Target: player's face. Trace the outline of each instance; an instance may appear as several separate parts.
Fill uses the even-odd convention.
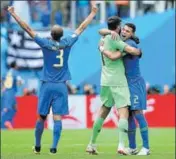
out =
[[[121,32],[121,36],[123,40],[126,40],[132,37],[133,33],[133,32],[132,28],[129,27],[125,25],[122,29]]]

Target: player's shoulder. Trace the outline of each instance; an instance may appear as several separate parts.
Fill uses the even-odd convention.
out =
[[[61,37],[61,42],[67,40],[75,38],[79,37],[78,36],[76,33],[72,32],[70,33],[69,33],[62,38]]]
[[[135,47],[138,47],[136,43],[133,39],[129,39],[125,41],[128,45]]]
[[[52,40],[51,37],[47,36],[48,37],[43,37],[38,34],[35,34],[37,35],[33,38],[36,39],[43,40],[47,41],[47,42]]]
[[[108,40],[112,40],[111,35],[109,34],[103,37],[105,38],[103,39]]]
[[[17,72],[15,69],[12,68],[8,70],[7,75],[8,76],[16,76]]]
[[[119,40],[120,42],[119,38],[115,40],[111,38],[113,37],[111,35],[107,35],[103,37],[105,38],[103,40],[106,42],[113,44],[117,43]]]

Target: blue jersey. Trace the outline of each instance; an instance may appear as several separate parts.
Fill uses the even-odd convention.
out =
[[[37,35],[35,36],[34,40],[41,48],[43,53],[44,63],[41,80],[47,82],[63,82],[71,79],[70,70],[69,72],[68,64],[68,60],[71,48],[76,41],[77,41],[78,37],[76,34],[72,34],[60,40],[60,42],[53,41],[52,39],[44,38],[42,38]],[[57,48],[62,47],[63,49],[61,50]]]
[[[140,58],[139,56],[127,55],[124,58],[125,73],[127,78],[129,88],[130,92],[130,97],[131,103],[130,110],[145,110],[146,108],[146,93],[145,82],[143,78],[142,78],[140,73],[139,58]],[[136,42],[130,39],[126,41],[127,44],[133,47],[138,48]]]
[[[2,93],[2,107],[4,108],[8,108],[8,109],[13,111],[14,107],[16,104],[16,97],[15,97],[17,90],[17,82],[19,79],[17,78],[19,78],[17,70],[13,69],[10,69],[7,73],[3,78],[3,86],[5,89]]]
[[[12,94],[16,93],[17,89],[17,82],[19,75],[18,77],[18,73],[17,70],[16,70],[12,68],[12,69],[9,70],[3,78],[3,85],[5,89],[6,93],[7,91],[12,93],[14,93]]]
[[[125,72],[127,79],[130,78],[139,77],[141,73],[140,72],[139,60],[139,56],[136,56],[130,55],[129,54],[127,55],[122,59],[124,60]],[[127,44],[133,47],[138,48],[137,44],[135,43],[136,42],[130,39],[129,39],[125,41]]]

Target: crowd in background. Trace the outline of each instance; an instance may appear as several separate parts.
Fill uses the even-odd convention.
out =
[[[56,23],[63,26],[68,27],[72,24],[70,22],[71,20],[71,16],[70,12],[71,6],[71,1],[52,1],[51,6],[46,2],[48,1],[28,1],[30,13],[30,20],[29,20],[34,28],[38,28],[49,27],[51,23],[52,24]],[[125,17],[129,17],[129,1],[110,1],[106,0],[106,16],[108,17],[113,15],[117,15],[124,18]],[[84,94],[89,95],[94,94],[98,94],[98,90],[97,86],[89,84],[85,84],[82,86],[75,86],[71,84],[67,83],[69,94]],[[88,1],[77,0],[76,3],[76,11],[77,15],[76,16],[76,21],[78,25],[89,13],[90,8],[89,7],[89,1],[87,0]],[[175,95],[175,85],[173,85],[170,89],[168,85],[164,85],[163,88],[160,86],[151,86],[148,84],[146,84],[147,93],[150,94],[167,94],[174,93]],[[138,11],[138,15],[143,14],[145,14],[149,12],[155,12],[153,0],[149,3],[144,4],[141,0],[137,2]],[[6,8],[9,4],[9,1],[3,1],[2,6],[0,18],[0,22],[2,26],[10,26],[10,25],[6,23],[9,21],[9,17],[7,13]],[[23,91],[23,95],[25,96],[32,95],[36,95],[38,91],[34,89],[30,90],[28,88],[24,88]],[[166,9],[169,7],[174,7],[174,2],[175,1],[171,0],[166,2]],[[1,34],[1,42],[5,39],[4,34]],[[11,22],[11,27],[13,26],[13,22]],[[142,9],[139,8],[144,8]],[[2,27],[1,30],[2,32]]]
[[[68,93],[71,95],[95,95],[99,94],[97,89],[97,85],[85,84],[81,86],[76,86],[72,84],[68,83],[67,82]],[[175,94],[176,85],[174,85],[171,87],[170,87],[167,85],[165,85],[162,87],[158,85],[151,86],[147,83],[146,82],[146,87],[147,93],[148,95],[157,94],[161,94],[165,95],[170,94]],[[37,90],[35,89],[29,90],[31,89],[25,88],[23,90],[23,96],[36,95],[37,95]]]
[[[43,1],[34,1],[29,0],[22,2],[22,1],[19,3],[23,3],[23,9],[19,8],[24,12],[26,12],[29,10],[30,17],[28,17],[30,24],[31,24],[35,27],[47,27],[51,25],[49,24],[53,24],[56,23],[65,27],[70,27],[71,25],[71,5],[72,1],[51,1],[47,0]],[[114,0],[116,1],[105,0],[106,6],[106,17],[113,16],[111,15],[116,15],[120,17],[125,18],[130,16],[130,1],[126,0],[120,1]],[[90,1],[88,0],[77,0],[76,3],[76,20],[77,26],[89,13],[90,9],[89,5]],[[158,1],[137,1],[136,5],[137,15],[141,15],[146,14],[152,12],[156,12],[158,4],[157,5]],[[9,5],[10,1],[4,1],[2,2],[1,11],[1,21],[2,23],[2,19],[8,22],[9,18],[5,9]],[[174,0],[169,0],[165,2],[164,7],[166,9],[170,8],[174,8]],[[26,10],[24,7],[25,5],[27,8]]]

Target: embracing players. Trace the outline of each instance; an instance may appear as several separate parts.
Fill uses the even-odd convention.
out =
[[[141,56],[127,55],[123,57],[123,58],[125,69],[125,74],[127,78],[130,94],[131,105],[129,108],[130,112],[128,122],[129,120],[129,128],[128,133],[129,143],[129,147],[127,150],[128,154],[147,155],[151,154],[150,153],[149,147],[148,130],[148,125],[144,115],[142,111],[146,109],[146,100],[147,102],[146,95],[147,95],[145,82],[140,72],[139,60]],[[139,40],[135,35],[136,27],[134,24],[130,23],[126,23],[122,29],[121,32],[121,36],[122,40],[131,46],[138,48],[137,44],[139,44]],[[136,146],[136,125],[135,120],[138,122],[140,129],[142,139],[143,143],[143,146],[139,153],[138,152]],[[105,50],[101,52],[106,56],[112,60],[115,60],[121,57],[122,57],[120,52],[112,52]],[[104,36],[110,34],[112,34],[113,39],[114,38],[118,38],[119,36],[117,33],[106,29],[101,29],[100,34]]]
[[[97,154],[96,141],[97,138],[99,133],[100,132],[104,122],[112,107],[115,105],[118,111],[119,115],[119,122],[118,126],[119,132],[119,136],[118,153],[121,154],[126,155],[127,153],[125,149],[125,141],[127,137],[128,127],[128,118],[129,114],[128,107],[131,105],[130,100],[130,95],[127,80],[125,74],[125,70],[122,58],[113,60],[103,54],[102,55],[102,62],[101,85],[101,90],[100,97],[103,104],[99,112],[99,116],[95,122],[93,128],[93,133],[90,142],[87,147],[86,151],[93,154]],[[103,37],[100,42],[100,45],[102,45],[101,51],[104,52],[103,49],[105,49],[114,52],[118,51],[121,54],[117,56],[123,56],[127,54],[124,52],[135,55],[140,55],[141,51],[140,50],[130,46],[123,42],[119,36],[116,41],[111,38],[111,35],[106,35],[108,36]],[[109,30],[113,31],[119,34],[120,33],[121,25],[121,19],[116,16],[111,16],[113,17],[108,18],[108,22],[107,22]]]

